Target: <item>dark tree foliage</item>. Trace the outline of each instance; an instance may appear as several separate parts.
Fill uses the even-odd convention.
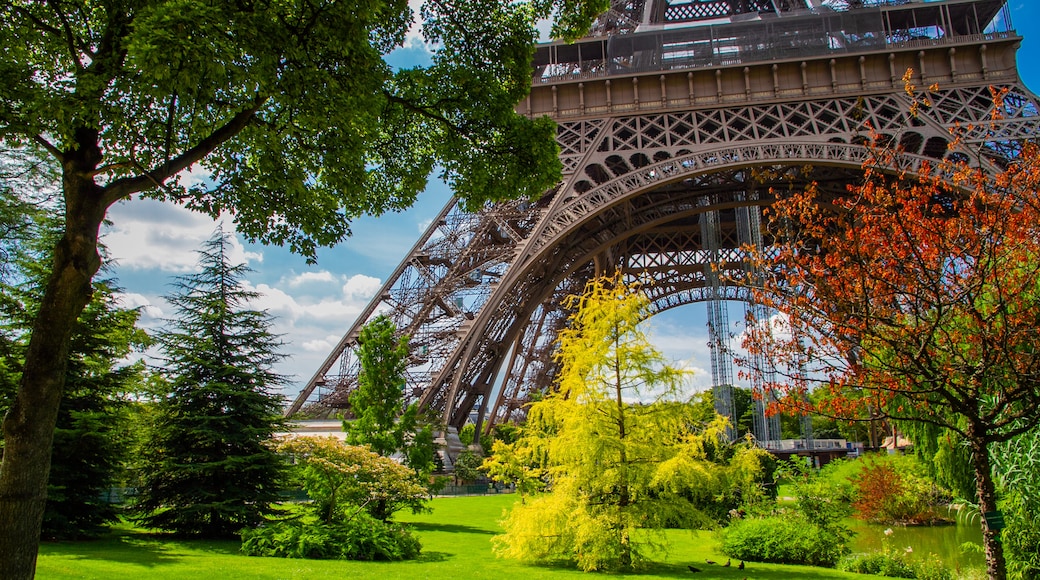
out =
[[[243,288],[242,277],[249,268],[231,263],[227,254],[229,236],[219,229],[200,252],[200,272],[179,278],[170,300],[178,315],[158,337],[165,356],[170,390],[157,402],[157,417],[145,446],[139,494],[133,508],[137,521],[148,527],[207,537],[233,537],[243,527],[259,523],[277,499],[284,464],[271,445],[272,435],[284,426],[280,413],[282,397],[273,391],[284,380],[270,369],[279,358],[280,340],[270,332],[268,314],[249,308],[249,301],[258,295]]]
[[[58,179],[53,164],[43,161],[31,151],[5,148],[0,142],[0,282],[12,282],[12,277],[18,275],[16,266],[20,255],[31,251],[31,243],[35,238],[38,248],[39,221],[52,212],[53,203],[47,203],[54,194]]]
[[[480,454],[470,450],[466,450],[459,454],[454,463],[454,474],[456,485],[465,482],[472,482],[484,477],[484,473],[480,468],[484,460]]]
[[[226,212],[233,214],[239,231],[251,239],[285,245],[313,260],[317,247],[342,241],[355,217],[409,207],[434,170],[473,208],[491,199],[537,195],[561,178],[553,122],[547,118],[527,119],[513,110],[529,91],[536,20],[552,17],[555,35],[573,38],[585,33],[595,14],[609,7],[606,0],[533,0],[529,2],[487,2],[483,0],[426,0],[417,15],[407,0],[305,0],[229,2],[194,0],[115,0],[44,2],[33,0],[0,0],[0,146],[24,151],[37,147],[59,167],[66,219],[26,353],[22,378],[3,423],[6,441],[0,483],[0,577],[22,580],[33,577],[54,429],[64,385],[72,328],[91,296],[91,282],[101,265],[97,235],[111,205],[143,196],[171,201],[213,216]],[[385,57],[406,44],[411,23],[422,19],[424,35],[433,48],[430,66],[394,70]],[[179,177],[192,166],[209,172],[212,179],[192,188]]]
[[[142,331],[134,329],[138,316],[138,311],[120,308],[113,303],[112,289],[103,283],[96,283],[93,301],[85,309],[72,340],[72,349],[65,391],[59,411],[42,533],[45,538],[72,538],[96,535],[104,530],[104,525],[117,520],[118,512],[105,496],[105,491],[120,482],[129,447],[128,396],[139,382],[141,364],[121,365],[121,360],[131,348],[147,341]]]
[[[96,281],[92,299],[80,317],[72,336],[65,391],[58,416],[48,484],[48,498],[44,514],[42,536],[53,539],[68,539],[95,536],[118,517],[117,509],[104,498],[104,494],[121,477],[128,447],[127,395],[139,384],[141,364],[127,364],[124,359],[131,351],[146,344],[147,336],[135,327],[139,312],[118,306],[115,295],[118,291],[111,281]],[[18,242],[11,245],[11,270],[1,285],[0,317],[0,409],[7,410],[21,374],[30,322],[39,307],[42,282],[49,272],[50,258],[48,250],[56,234],[55,221],[31,216],[17,232]]]

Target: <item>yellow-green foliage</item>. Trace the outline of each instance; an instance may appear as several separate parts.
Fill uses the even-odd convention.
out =
[[[502,483],[514,485],[517,491],[521,496],[521,501],[525,500],[526,495],[541,488],[541,478],[543,471],[531,455],[529,447],[508,444],[500,440],[495,440],[492,445],[491,454],[484,461],[481,468],[492,480]]]
[[[387,520],[393,512],[405,507],[418,511],[422,508],[428,496],[426,488],[417,481],[413,471],[391,459],[380,456],[364,446],[347,445],[336,437],[297,437],[283,442],[278,450],[292,455],[297,473],[308,494],[314,500],[320,519],[330,524],[339,516],[344,516],[345,503],[354,506],[351,513],[363,508],[379,520]]]
[[[516,463],[528,465],[528,476],[537,472],[548,483],[547,493],[514,508],[503,523],[506,533],[495,538],[497,554],[526,561],[570,560],[586,571],[637,568],[644,560],[644,552],[658,535],[633,532],[638,528],[655,531],[667,526],[695,527],[706,522],[695,501],[721,492],[734,484],[723,468],[708,460],[703,448],[717,444],[725,428],[720,420],[701,433],[693,431],[692,407],[681,400],[682,371],[669,367],[637,325],[648,316],[648,301],[643,294],[617,277],[591,281],[582,296],[572,298],[569,306],[574,309],[569,328],[561,333],[557,359],[561,366],[557,390],[531,406],[520,440],[512,446],[496,448],[498,457],[485,465],[501,472],[519,473]]]

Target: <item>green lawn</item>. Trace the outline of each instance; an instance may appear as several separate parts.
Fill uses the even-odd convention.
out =
[[[420,515],[402,514],[399,519],[413,523],[423,543],[423,555],[416,561],[388,563],[300,560],[244,557],[238,554],[238,542],[181,541],[145,534],[130,528],[121,528],[109,538],[92,542],[48,543],[41,547],[37,579],[180,579],[203,580],[266,579],[304,579],[317,578],[397,580],[414,578],[435,580],[575,578],[590,576],[571,568],[530,566],[496,558],[491,552],[490,537],[499,531],[497,520],[517,496],[500,496],[440,498],[432,501],[433,513]],[[750,563],[745,571],[706,564],[704,560],[726,561],[716,550],[711,533],[669,532],[671,550],[645,573],[632,575],[610,574],[610,578],[792,579],[869,578],[865,576],[818,568]],[[686,567],[691,564],[703,571],[694,575]]]

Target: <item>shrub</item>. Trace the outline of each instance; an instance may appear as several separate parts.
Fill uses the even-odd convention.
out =
[[[937,507],[948,503],[951,499],[948,492],[936,486],[926,475],[923,469],[914,457],[895,455],[872,455],[863,460],[858,474],[853,481],[856,487],[856,499],[853,505],[859,518],[876,523],[928,523],[946,519],[938,516]]]
[[[899,578],[917,578],[912,565],[904,558],[886,551],[862,554],[857,554],[844,559],[840,564],[839,568],[845,571],[857,573]]]
[[[1025,502],[1016,497],[1009,497],[1002,504],[1007,526],[1001,533],[1007,556],[1008,562],[1009,577],[1030,580],[1040,579],[1040,515],[1028,509]]]
[[[730,558],[752,561],[832,567],[850,551],[847,545],[852,533],[842,525],[820,526],[801,518],[788,515],[738,520],[721,532],[722,550]]]
[[[262,556],[317,559],[379,560],[403,560],[417,557],[421,549],[420,544],[407,527],[374,518],[364,511],[360,511],[350,519],[329,524],[310,518],[299,518],[277,522],[271,522],[259,527],[242,531],[242,552],[249,556]]]
[[[364,506],[370,515],[384,521],[389,520],[393,513],[404,508],[410,508],[415,514],[423,510],[428,497],[426,487],[420,484],[412,470],[389,458],[380,456],[366,447],[347,445],[335,437],[300,437],[287,440],[279,445],[279,451],[291,454],[294,476],[313,501],[312,506],[316,515],[329,525],[353,511],[353,506]]]
[[[937,556],[931,555],[928,559],[921,561],[914,561],[904,554],[885,549],[881,551],[864,554],[857,554],[843,559],[838,566],[841,570],[857,573],[899,578],[909,578],[921,580],[952,580],[953,576]]]

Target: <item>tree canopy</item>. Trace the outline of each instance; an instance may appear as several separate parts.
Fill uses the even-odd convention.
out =
[[[384,57],[405,43],[415,15],[406,0],[204,2],[197,0],[150,0],[44,3],[27,0],[4,0],[0,2],[0,140],[3,146],[45,156],[60,169],[66,221],[30,340],[20,386],[4,422],[5,445],[0,488],[0,577],[25,579],[33,575],[52,438],[66,370],[71,329],[90,298],[91,280],[102,262],[97,252],[98,231],[111,204],[139,195],[169,200],[213,216],[227,211],[248,239],[285,245],[313,260],[317,245],[331,245],[347,235],[351,218],[409,206],[434,168],[471,207],[502,196],[532,196],[555,183],[560,174],[552,121],[518,116],[512,109],[529,88],[535,21],[552,17],[557,36],[578,37],[608,4],[605,0],[534,0],[520,3],[471,0],[428,0],[419,11],[424,38],[433,49],[431,66],[393,70]],[[188,168],[201,168],[210,178],[196,185],[182,177]]]
[[[805,373],[773,386],[788,392],[790,406],[804,407],[804,389],[823,388],[829,396],[813,398],[828,415],[854,417],[867,405],[891,419],[932,425],[958,435],[969,448],[979,505],[983,512],[997,511],[990,456],[994,444],[1013,439],[1040,423],[1040,390],[1037,376],[1040,354],[1034,337],[1040,321],[1040,229],[1040,149],[1028,143],[1003,171],[986,172],[987,158],[980,155],[981,166],[945,160],[894,174],[898,153],[878,146],[865,166],[865,181],[851,186],[847,195],[831,199],[814,190],[780,194],[770,213],[777,244],[756,261],[768,275],[755,297],[781,313],[786,321],[785,333],[763,326],[752,329],[745,345],[773,358],[779,369],[790,370],[789,360],[803,361]],[[1005,578],[1004,562],[996,531],[983,518],[989,576]]]

